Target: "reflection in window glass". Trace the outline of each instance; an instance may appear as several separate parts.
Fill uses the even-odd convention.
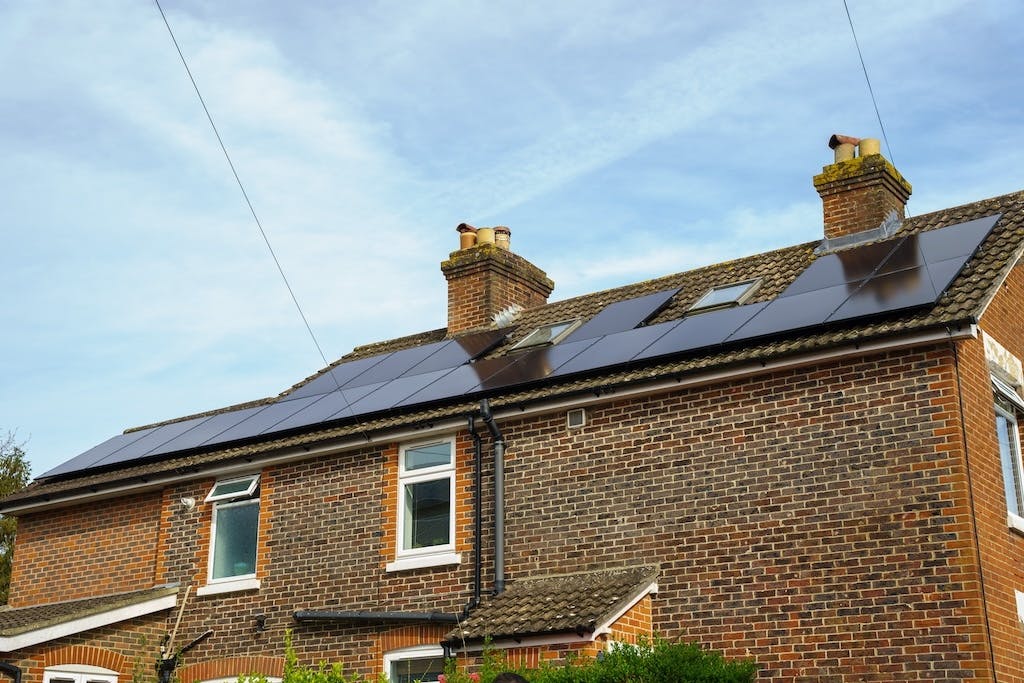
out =
[[[410,549],[447,545],[450,541],[450,478],[445,478],[425,482],[405,484],[405,519],[403,548]]]
[[[451,444],[446,442],[405,449],[405,467],[407,471],[424,468],[451,464]]]
[[[389,678],[390,683],[412,683],[420,681],[425,683],[439,681],[439,675],[444,672],[444,662],[442,657],[434,658],[397,660],[392,663]]]
[[[258,500],[247,500],[237,503],[223,503],[216,506],[214,523],[215,533],[211,579],[217,579],[253,575],[255,570],[259,507]]]
[[[1012,406],[1007,401],[999,400],[996,406],[996,422],[1005,495],[1008,511],[1013,515],[1024,517],[1024,485],[1022,485],[1021,458],[1018,425],[1016,414]]]

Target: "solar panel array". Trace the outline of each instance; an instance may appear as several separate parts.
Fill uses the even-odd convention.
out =
[[[722,345],[933,304],[948,287],[999,219],[997,215],[947,227],[852,248],[817,258],[777,299],[696,314],[656,325],[637,327],[664,307],[678,290],[670,290],[610,304],[559,344],[486,359],[480,358],[504,340],[507,331],[489,331],[341,363],[274,402],[117,435],[41,476],[48,477],[258,438],[357,417],[450,399],[469,399],[549,379],[596,372]]]

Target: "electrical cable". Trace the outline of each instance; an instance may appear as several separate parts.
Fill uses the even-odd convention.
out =
[[[844,6],[855,45],[865,78],[867,86],[884,142],[889,160],[895,165],[895,159],[892,153],[885,128],[867,70],[865,61],[861,50],[848,4],[847,0],[843,0]],[[911,217],[910,212],[904,209],[906,217]]]
[[[326,368],[330,365],[296,296],[247,193],[228,151],[180,47],[162,7],[159,0],[154,0],[156,5],[193,87],[244,199],[283,281],[313,343]],[[337,379],[330,373],[335,385],[340,388]]]
[[[863,56],[856,33],[848,5],[847,0],[843,0],[844,6],[862,68],[873,105],[890,161],[895,165],[895,160],[892,154],[891,149],[873,90]]]

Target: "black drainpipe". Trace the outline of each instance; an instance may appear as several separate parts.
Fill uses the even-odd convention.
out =
[[[474,455],[474,567],[473,594],[471,599],[464,611],[464,615],[480,604],[482,579],[482,558],[481,554],[482,542],[482,440],[475,427],[475,414],[470,414],[467,419],[469,433],[473,439]]]
[[[0,662],[0,672],[4,673],[11,677],[15,683],[21,683],[22,672],[21,668],[13,664],[4,662]]]
[[[493,417],[488,401],[484,398],[480,404],[481,417],[488,428],[494,440],[495,525],[494,534],[495,553],[494,590],[495,595],[502,593],[505,588],[504,565],[504,463],[505,441]]]

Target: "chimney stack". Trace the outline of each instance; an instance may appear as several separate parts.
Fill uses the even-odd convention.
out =
[[[494,315],[514,304],[527,308],[545,304],[554,284],[545,273],[528,261],[510,250],[510,230],[504,226],[489,228],[475,228],[464,223],[456,228],[460,235],[460,249],[450,254],[448,259],[440,264],[448,284],[448,334],[453,335],[469,330],[490,326]]]
[[[814,185],[822,199],[825,238],[832,239],[879,227],[893,210],[901,221],[905,216],[905,205],[912,191],[911,185],[880,152],[880,144],[877,139],[869,138],[862,139],[836,134],[828,141],[835,154],[834,163],[824,167],[821,174],[814,177]]]

